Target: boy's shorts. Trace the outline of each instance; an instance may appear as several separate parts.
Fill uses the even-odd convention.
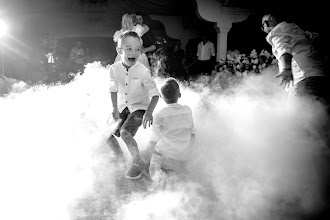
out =
[[[124,129],[130,132],[132,136],[136,136],[135,135],[139,127],[142,125],[143,117],[145,110],[138,110],[131,113],[130,112],[128,108],[125,108],[119,115],[119,117],[121,121],[118,126],[118,127],[113,134],[120,138],[120,130]]]

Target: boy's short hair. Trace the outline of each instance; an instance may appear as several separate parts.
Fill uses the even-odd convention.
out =
[[[178,83],[175,78],[171,77],[164,82],[164,83],[161,88],[161,91],[163,99],[165,99],[169,101],[177,101],[178,96],[176,95],[180,92],[180,88]]]
[[[119,47],[120,49],[123,39],[124,39],[130,36],[130,37],[134,37],[140,40],[141,40],[141,39],[135,31],[128,30],[128,31],[123,32],[120,36],[117,42],[117,47]]]
[[[137,16],[144,16],[144,14],[138,11],[138,12],[133,13]]]

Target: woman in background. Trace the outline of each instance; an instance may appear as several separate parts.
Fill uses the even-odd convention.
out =
[[[142,40],[141,38],[148,30],[149,32],[149,27],[146,25],[134,24],[135,16],[135,14],[131,14],[131,15],[126,13],[122,16],[121,29],[116,31],[113,36],[114,43],[115,42],[117,42],[121,34],[125,32],[126,31],[131,30],[136,32],[140,38],[142,44]],[[142,50],[141,54],[138,59],[139,62],[143,64],[148,68],[150,69],[150,67],[148,59],[146,55]],[[116,58],[114,62],[114,63],[120,60],[122,58],[117,54]]]

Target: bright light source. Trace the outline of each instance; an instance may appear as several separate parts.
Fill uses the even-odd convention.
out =
[[[4,36],[7,32],[7,27],[6,23],[2,20],[0,18],[0,37]]]

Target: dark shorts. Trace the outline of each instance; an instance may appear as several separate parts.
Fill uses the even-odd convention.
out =
[[[299,98],[304,98],[304,97],[313,99],[314,100],[319,101],[326,105],[328,107],[330,104],[330,78],[325,76],[317,76],[313,77],[310,77],[303,80],[298,83],[293,87],[289,90],[289,100],[291,101],[298,97]]]
[[[135,135],[138,129],[142,124],[143,116],[145,112],[145,110],[138,110],[131,113],[130,112],[127,107],[119,114],[119,117],[121,120],[116,131],[113,133],[118,137],[120,137],[120,130],[126,130],[131,133],[132,136],[136,136]]]

